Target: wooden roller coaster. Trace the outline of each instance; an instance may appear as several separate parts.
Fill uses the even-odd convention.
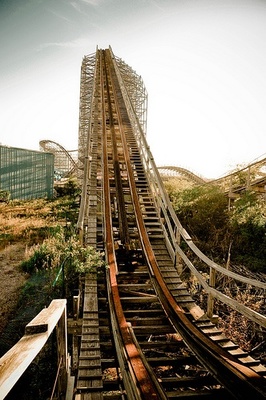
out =
[[[145,134],[146,114],[146,92],[141,78],[108,48],[84,58],[81,71],[79,176],[82,187],[82,193],[78,224],[80,239],[84,246],[92,246],[105,253],[105,274],[91,273],[87,275],[81,293],[75,296],[76,311],[67,324],[68,338],[71,344],[71,357],[67,357],[65,346],[60,339],[59,354],[61,359],[59,386],[53,398],[82,400],[119,399],[131,400],[207,398],[214,399],[264,399],[266,395],[266,368],[261,362],[242,350],[217,327],[213,313],[213,301],[217,299],[241,313],[264,330],[266,326],[266,317],[229,297],[215,288],[215,274],[221,274],[265,293],[266,283],[244,277],[223,268],[206,257],[196,246],[178,220],[168,198],[148,145]],[[12,349],[0,361],[0,392],[3,399],[12,385],[8,377],[12,370],[23,372],[16,360],[16,354]],[[206,312],[196,304],[186,284],[180,277],[183,268],[188,268],[208,295],[208,304]],[[208,282],[191,261],[197,259],[209,269],[210,278]],[[40,325],[48,323],[38,318],[34,340],[38,340]],[[64,314],[64,304],[60,303],[60,316]]]

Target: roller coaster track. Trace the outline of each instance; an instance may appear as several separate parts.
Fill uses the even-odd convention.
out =
[[[180,175],[197,184],[204,184],[208,181],[207,180],[188,170],[184,168],[176,166],[159,166],[158,169],[162,177],[169,178],[169,177],[180,176]]]
[[[235,197],[248,190],[253,190],[257,192],[265,194],[266,176],[265,170],[266,162],[266,157],[261,158],[260,158],[245,166],[216,179],[209,179],[203,178],[184,168],[176,166],[162,166],[158,167],[162,178],[165,179],[173,177],[179,177],[181,176],[198,185],[218,185],[231,197]]]
[[[243,351],[217,328],[209,311],[209,317],[194,301],[180,277],[178,270],[182,264],[190,268],[211,298],[218,298],[265,328],[266,317],[235,301],[208,284],[187,257],[181,248],[181,241],[214,271],[222,273],[243,283],[253,285],[263,291],[266,287],[265,283],[243,277],[226,270],[213,262],[201,253],[177,219],[165,192],[140,123],[120,69],[120,60],[114,56],[111,49],[97,50],[94,63],[95,67],[92,89],[93,93],[90,111],[90,126],[83,159],[83,190],[78,227],[83,244],[95,246],[99,251],[104,250],[107,268],[105,277],[88,276],[84,285],[94,287],[93,293],[85,290],[83,323],[81,333],[80,356],[77,369],[76,399],[107,398],[107,393],[127,399],[169,399],[194,397],[225,398],[266,398],[266,367]],[[108,365],[118,371],[113,383],[118,385],[110,392],[110,379],[106,379]],[[94,302],[94,311],[87,307]],[[92,313],[90,320],[85,314]]]
[[[245,191],[252,190],[265,195],[266,181],[266,175],[265,171],[266,161],[265,157],[256,160],[249,164],[218,179],[208,182],[211,184],[219,185],[228,195],[228,196],[233,198],[238,196]]]
[[[43,140],[38,143],[40,144],[39,145],[41,150],[47,152],[54,154],[54,165],[55,171],[65,178],[71,176],[75,173],[77,169],[77,165],[71,153],[75,153],[77,151],[67,151],[64,147],[57,143],[53,141],[49,140]]]
[[[217,299],[243,315],[263,330],[266,326],[266,317],[232,298],[215,288],[215,274],[240,282],[243,287],[252,287],[264,297],[266,283],[239,275],[218,265],[204,255],[193,242],[175,215],[152,156],[145,136],[146,93],[142,80],[121,59],[116,58],[110,48],[84,57],[81,72],[79,151],[79,177],[82,187],[81,202],[77,226],[82,244],[103,252],[106,268],[102,271],[92,271],[86,276],[79,293],[73,297],[73,316],[66,321],[65,300],[57,300],[26,327],[25,335],[18,344],[0,359],[0,393],[3,399],[22,372],[40,350],[58,322],[60,362],[58,368],[59,385],[57,398],[69,400],[146,400],[187,399],[193,397],[197,399],[264,399],[266,395],[266,368],[262,363],[240,348],[217,327],[213,313],[213,300]],[[208,305],[206,313],[196,304],[186,283],[181,280],[181,271],[185,268],[191,272],[208,296]],[[210,270],[210,281],[196,268],[192,261],[197,259]],[[64,328],[67,324],[67,335],[71,342],[71,357],[67,357],[66,333]]]

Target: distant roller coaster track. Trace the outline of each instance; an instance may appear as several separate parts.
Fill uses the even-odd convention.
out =
[[[55,166],[55,170],[60,173],[63,177],[68,177],[72,175],[77,169],[77,164],[74,158],[71,154],[73,154],[73,155],[78,152],[76,150],[70,151],[66,150],[63,146],[53,141],[49,140],[43,140],[39,142],[40,149],[43,151],[52,153],[55,157],[54,166]]]
[[[204,184],[208,181],[207,180],[184,168],[176,166],[160,166],[162,167],[158,167],[158,169],[162,177],[167,177],[176,176],[176,174],[181,175],[185,177],[191,181],[196,183],[199,184]]]
[[[167,179],[173,177],[178,177],[182,176],[189,181],[199,185],[211,184],[218,185],[227,193],[231,194],[238,193],[248,189],[256,190],[261,192],[265,192],[266,178],[266,157],[255,161],[239,169],[233,171],[217,179],[209,179],[201,177],[190,171],[184,168],[176,166],[163,166],[157,167],[163,179]]]
[[[220,178],[213,180],[209,181],[210,184],[217,184],[221,186],[226,192],[231,193],[238,193],[244,190],[250,189],[259,190],[262,192],[265,192],[266,178],[266,159],[264,156],[263,158],[253,162],[241,168],[231,172],[224,176]]]

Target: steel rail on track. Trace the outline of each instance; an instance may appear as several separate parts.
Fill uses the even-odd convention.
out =
[[[148,400],[152,399],[156,400],[167,399],[156,382],[151,376],[143,362],[140,352],[135,343],[130,327],[125,318],[120,298],[116,276],[117,274],[117,268],[114,244],[113,235],[110,193],[109,182],[108,157],[106,123],[106,111],[103,105],[102,115],[103,135],[103,163],[104,175],[103,179],[104,203],[105,242],[106,250],[106,259],[109,269],[112,309],[115,314],[117,325],[119,329],[116,333],[120,333],[121,337],[120,343],[123,343],[124,350],[127,355],[126,360],[128,363],[128,372],[131,373],[131,380],[129,376],[125,381],[125,385],[128,392],[133,394],[135,399],[144,399]],[[102,66],[101,70],[105,69],[105,77],[102,76],[102,83],[107,78],[106,64],[103,53],[101,58]],[[102,104],[104,104],[104,85],[102,84]],[[110,83],[106,82],[107,88]],[[116,137],[113,136],[113,143]],[[110,94],[108,93],[108,102]],[[113,161],[117,163],[118,159]],[[135,381],[137,385],[133,384]],[[134,377],[132,376],[133,371]]]
[[[261,399],[265,398],[266,390],[266,383],[265,379],[251,369],[238,362],[234,357],[224,350],[205,335],[194,325],[177,304],[163,279],[146,230],[141,210],[129,153],[125,135],[123,131],[126,124],[121,115],[116,94],[114,91],[114,97],[118,115],[119,124],[121,128],[123,148],[127,169],[135,213],[142,244],[146,259],[152,275],[154,276],[158,294],[173,324],[182,335],[184,339],[205,366],[213,373],[220,383],[226,387],[235,398],[242,399],[247,395],[251,397],[256,395],[256,399]],[[238,389],[236,394],[236,384]]]

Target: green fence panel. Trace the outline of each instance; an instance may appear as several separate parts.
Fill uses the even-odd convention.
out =
[[[14,199],[53,198],[54,170],[54,154],[10,147],[0,146],[0,189],[5,190],[10,192],[10,198]]]

